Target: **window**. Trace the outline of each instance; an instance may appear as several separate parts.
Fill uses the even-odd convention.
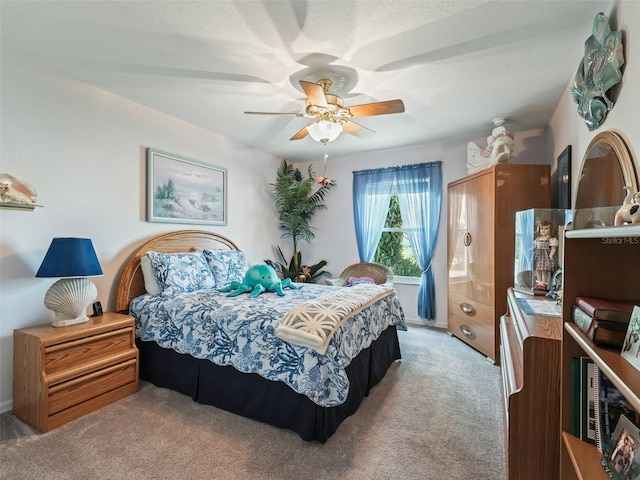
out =
[[[353,192],[354,221],[360,262],[375,261],[390,266],[398,276],[419,275],[418,302],[418,315],[430,321],[435,320],[435,284],[432,261],[438,234],[442,192],[442,182],[441,161],[360,171],[354,171]],[[411,268],[411,264],[418,265],[418,271]]]
[[[374,261],[390,267],[393,271],[395,276],[420,277],[422,272],[415,258],[409,241],[408,234],[412,229],[406,228],[403,225],[398,198],[397,194],[392,194],[389,207],[384,227],[382,229],[382,234],[374,255]]]

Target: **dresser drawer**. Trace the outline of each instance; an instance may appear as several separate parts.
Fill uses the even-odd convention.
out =
[[[495,340],[495,330],[493,325],[486,322],[477,322],[468,318],[462,318],[457,315],[453,315],[450,313],[448,319],[448,330],[454,335],[492,359],[496,359],[494,350]]]
[[[48,414],[52,415],[70,407],[83,402],[126,384],[137,382],[136,362],[136,358],[132,358],[126,362],[61,383],[49,389]]]
[[[493,305],[491,305],[474,300],[464,295],[450,292],[448,296],[448,304],[449,312],[463,318],[470,318],[470,321],[474,321],[477,323],[484,323],[486,322],[492,325],[495,325],[495,320],[493,317],[494,310]]]
[[[45,347],[44,367],[46,375],[54,375],[59,372],[66,371],[80,365],[89,368],[93,365],[99,365],[120,354],[132,351],[133,328],[126,328],[89,336],[72,341]]]
[[[495,343],[495,322],[494,318],[493,307],[482,303],[471,300],[463,296],[455,295],[449,295],[448,312],[449,310],[448,323],[448,328],[450,332],[467,343],[492,359],[495,359],[496,353],[494,349]]]

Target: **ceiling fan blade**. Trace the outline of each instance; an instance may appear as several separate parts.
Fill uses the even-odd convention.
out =
[[[363,138],[369,137],[376,133],[376,132],[368,128],[358,124],[352,121],[346,121],[342,126],[344,132],[351,134],[358,137]]]
[[[290,140],[298,140],[303,138],[307,136],[308,134],[308,132],[305,125],[305,127],[303,128],[299,131],[292,137],[291,136]]]
[[[258,115],[276,115],[283,116],[302,117],[306,117],[307,115],[301,113],[295,112],[262,112],[246,111],[243,113],[247,114]]]
[[[349,107],[349,111],[353,117],[361,117],[388,114],[401,113],[405,111],[403,100],[397,99],[394,100],[357,105]]]
[[[300,84],[304,91],[308,99],[311,104],[319,107],[328,108],[328,106],[323,88],[319,85],[315,83],[300,80]]]

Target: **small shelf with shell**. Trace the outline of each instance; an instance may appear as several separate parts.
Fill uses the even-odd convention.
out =
[[[42,207],[35,203],[37,199],[38,193],[34,186],[27,182],[7,173],[0,173],[0,208],[6,209],[23,210],[33,211],[37,207]]]
[[[29,204],[10,202],[0,202],[0,208],[5,209],[24,210],[29,211],[33,211],[37,207],[43,208],[43,205],[33,204]]]

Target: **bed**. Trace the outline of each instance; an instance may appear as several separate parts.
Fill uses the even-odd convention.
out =
[[[122,269],[116,292],[116,311],[130,313],[136,320],[136,340],[140,355],[140,378],[160,387],[168,388],[190,396],[197,402],[214,406],[242,416],[296,432],[304,440],[324,443],[347,417],[354,414],[365,396],[385,375],[390,365],[401,358],[397,329],[406,330],[403,313],[394,290],[367,303],[338,325],[325,341],[326,352],[285,340],[278,333],[284,322],[277,318],[311,302],[330,301],[356,291],[345,288],[305,284],[300,290],[286,289],[284,298],[268,291],[254,298],[244,295],[231,299],[215,288],[169,295],[148,293],[141,261],[150,252],[165,254],[207,251],[222,255],[241,252],[234,242],[218,234],[197,230],[183,230],[160,235],[145,242],[130,255]],[[186,302],[198,312],[186,314]],[[223,320],[211,319],[223,311]],[[206,339],[207,331],[213,331],[211,340]],[[228,347],[220,353],[220,346]]]

